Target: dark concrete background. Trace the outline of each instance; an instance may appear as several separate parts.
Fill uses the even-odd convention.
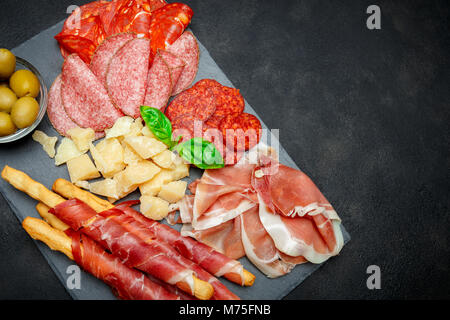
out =
[[[330,260],[289,295],[287,299],[422,299],[450,297],[450,248],[449,181],[450,39],[449,6],[447,1],[231,1],[210,0],[206,1],[186,1],[196,12],[191,27],[219,65],[270,128],[280,128],[281,143],[296,162],[316,183],[337,210],[352,238],[339,257]],[[0,195],[0,299],[71,299],[67,293]],[[72,0],[38,1],[2,0],[0,14],[0,47],[12,48],[66,17],[67,5],[89,2]],[[371,4],[380,5],[382,13],[382,30],[369,31],[366,27],[366,8]],[[382,290],[368,290],[366,286],[366,268],[373,264],[380,266],[382,275]]]

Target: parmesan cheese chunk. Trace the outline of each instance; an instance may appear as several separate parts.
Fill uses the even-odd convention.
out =
[[[174,164],[175,154],[171,151],[167,149],[162,152],[152,157],[152,160],[159,166],[163,168],[174,168],[175,166]]]
[[[128,145],[143,159],[147,159],[156,155],[167,149],[167,146],[163,143],[153,138],[148,137],[144,136],[129,136],[125,138],[124,142]]]
[[[149,195],[153,196],[157,195],[160,191],[163,185],[168,183],[174,180],[172,174],[172,170],[165,169],[161,169],[161,171],[152,179],[139,186],[140,191],[142,195]]]
[[[95,132],[93,129],[89,128],[84,128],[76,127],[69,130],[68,134],[80,152],[87,152],[89,149],[89,143],[90,143],[95,140]]]
[[[95,147],[102,159],[103,163],[101,171],[99,167],[99,169],[105,178],[111,178],[117,173],[121,171],[125,168],[124,157],[124,152],[122,146],[117,138],[112,138],[110,139],[104,139],[98,143]],[[94,155],[93,154],[94,160],[96,160]]]
[[[174,181],[169,183],[162,186],[158,196],[159,197],[169,202],[170,203],[174,203],[180,200],[184,197],[187,185],[187,181]]]
[[[105,138],[108,139],[125,136],[126,135],[130,132],[131,128],[131,126],[134,122],[133,118],[128,116],[124,116],[117,119],[112,128],[104,130],[106,134]]]
[[[139,197],[141,202],[140,209],[141,213],[148,218],[156,220],[160,220],[164,218],[168,215],[169,211],[169,203],[161,198],[145,195]]]
[[[107,178],[107,179],[102,180],[91,183],[90,183],[89,187],[89,191],[96,194],[115,199],[119,199],[119,192],[117,182],[116,180]]]
[[[83,154],[83,152],[80,152],[73,141],[71,139],[67,138],[63,138],[60,144],[57,149],[57,152],[55,156],[55,165],[59,166],[60,165],[66,162]]]
[[[69,172],[70,178],[73,183],[79,181],[92,179],[100,177],[100,174],[95,166],[87,154],[84,154],[72,159],[67,161],[67,167]]]
[[[48,155],[50,158],[54,158],[55,154],[55,146],[58,139],[57,137],[51,137],[47,136],[43,131],[37,130],[33,133],[32,137],[35,141],[41,144],[44,150]]]
[[[131,185],[139,185],[146,182],[150,180],[162,170],[152,162],[147,160],[140,160],[140,161],[133,163],[126,167],[124,171],[124,180]]]

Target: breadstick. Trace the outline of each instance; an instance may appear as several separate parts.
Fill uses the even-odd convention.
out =
[[[32,179],[25,173],[10,167],[6,165],[3,169],[1,174],[2,178],[7,181],[17,189],[22,191],[26,193],[31,197],[37,200],[42,202],[50,207],[54,207],[60,203],[64,202],[66,200],[57,194],[50,191],[42,184],[37,182]]]
[[[50,208],[46,205],[41,202],[40,202],[36,205],[36,209],[42,218],[49,224],[54,228],[59,230],[64,231],[70,228],[70,227],[54,215],[49,212]]]
[[[53,250],[59,251],[63,253],[72,260],[74,260],[71,246],[72,242],[71,238],[64,233],[64,232],[51,227],[48,223],[40,219],[31,217],[28,217],[23,220],[22,225],[26,231],[33,239],[42,241]]]
[[[101,212],[110,209],[114,207],[114,205],[107,201],[98,197],[87,191],[81,189],[77,187],[70,182],[64,179],[60,178],[53,183],[52,190],[64,197],[68,199],[72,199],[76,198],[86,203],[97,212]]]

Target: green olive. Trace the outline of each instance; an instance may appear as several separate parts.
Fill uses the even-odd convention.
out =
[[[15,93],[19,97],[29,96],[34,98],[38,96],[40,87],[40,84],[38,78],[31,71],[24,69],[14,72],[10,79],[9,83],[10,87]]]
[[[0,50],[0,78],[4,79],[8,79],[14,71],[16,66],[16,59],[14,55],[9,50],[2,48]]]
[[[35,99],[31,97],[22,97],[17,100],[13,106],[11,110],[11,117],[13,122],[17,127],[21,129],[29,126],[36,120],[39,110],[39,105]]]
[[[14,92],[10,89],[6,87],[0,87],[0,111],[9,113],[10,112],[12,107],[17,100],[17,97]]]
[[[4,112],[0,112],[0,136],[6,136],[14,133],[17,129],[14,124],[9,114]]]

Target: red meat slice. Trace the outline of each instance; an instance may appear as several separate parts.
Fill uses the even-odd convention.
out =
[[[93,56],[90,64],[90,68],[92,71],[103,84],[105,84],[106,74],[110,60],[119,49],[127,42],[136,36],[132,33],[119,33],[108,38],[103,41],[97,48]]]
[[[109,94],[115,103],[125,114],[136,118],[140,116],[140,106],[143,104],[146,90],[149,63],[150,47],[150,40],[142,38],[136,38],[125,43],[116,53],[111,59],[106,76],[106,87]]]
[[[198,46],[197,41],[191,32],[187,31],[182,34],[175,42],[166,49],[169,52],[177,56],[185,62],[186,64],[174,88],[173,87],[172,95],[175,95],[186,89],[194,80],[198,70],[199,54],[199,50]]]
[[[61,95],[64,108],[68,116],[77,124],[81,127],[94,129],[96,131],[103,131],[104,129],[112,127],[116,120],[123,115],[113,104],[105,88],[84,62],[75,54],[68,56],[63,65],[62,72],[62,76]]]
[[[163,111],[170,97],[172,90],[171,73],[169,67],[159,52],[158,52],[148,73],[147,86],[146,92],[144,100],[144,105],[152,107],[159,109]]]
[[[224,117],[219,126],[222,133],[226,140],[226,144],[228,149],[232,149],[233,148],[238,151],[248,150],[255,146],[259,141],[262,133],[262,129],[260,121],[253,115],[247,113],[243,113],[236,116],[231,115]]]
[[[172,87],[174,87],[180,77],[181,74],[186,64],[184,61],[175,55],[165,50],[158,50],[158,52],[169,67],[171,74]]]

